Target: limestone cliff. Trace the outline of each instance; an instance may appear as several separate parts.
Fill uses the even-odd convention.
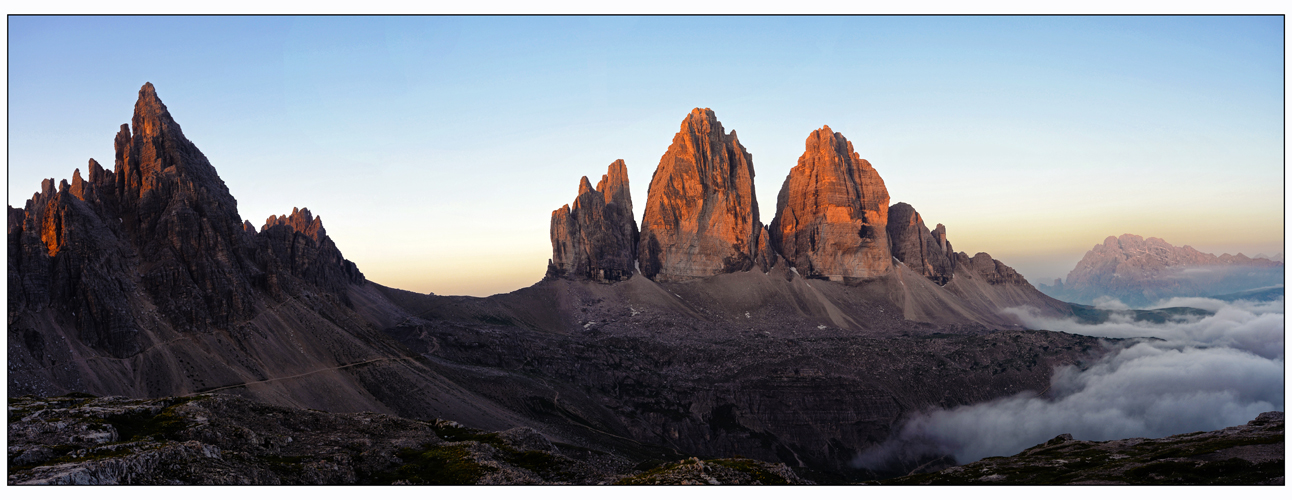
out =
[[[769,228],[773,248],[803,275],[835,279],[850,278],[873,278],[887,273],[893,266],[886,229],[889,197],[882,179],[872,166],[854,151],[851,142],[826,126],[811,133],[806,141],[806,150],[786,178],[777,199],[777,214]]]
[[[748,270],[758,263],[759,238],[763,231],[753,186],[754,171],[752,157],[740,143],[734,131],[728,135],[712,110],[695,108],[684,120],[670,147],[662,157],[650,184],[638,252],[642,272],[646,277],[659,281],[674,281]]]
[[[566,205],[552,213],[551,234],[553,253],[547,273],[548,278],[565,277],[609,282],[629,279],[634,273],[638,230],[633,214],[626,166],[621,159],[608,166],[608,170],[594,190],[586,176],[580,180],[579,193],[572,206]]]
[[[890,240],[893,256],[915,271],[922,274],[939,285],[945,285],[953,276],[955,254],[946,238],[946,229],[940,223],[934,232],[929,231],[919,213],[907,203],[896,203],[889,208],[886,231]]]

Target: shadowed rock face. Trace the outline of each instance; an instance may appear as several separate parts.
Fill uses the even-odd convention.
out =
[[[986,279],[989,284],[994,285],[1010,284],[1031,287],[1025,278],[1010,267],[998,260],[994,259],[988,254],[980,251],[971,258],[964,252],[958,252],[956,256],[956,268],[971,268],[980,276]]]
[[[734,131],[728,135],[711,110],[695,108],[686,118],[668,150],[663,156],[651,182],[642,225],[639,258],[643,275],[657,281],[675,281],[748,270],[756,264],[762,230],[753,184],[754,172],[751,156],[739,142]]]
[[[549,278],[565,277],[609,282],[629,279],[634,273],[638,230],[633,215],[626,166],[621,159],[608,166],[608,170],[594,190],[587,177],[581,178],[578,197],[571,208],[568,204],[553,212],[551,226],[553,253],[547,274]]]
[[[812,132],[806,142],[806,150],[785,180],[777,199],[777,214],[769,229],[773,248],[801,273],[807,276],[853,278],[871,278],[887,273],[892,267],[887,231],[889,195],[879,174],[853,150],[852,144],[841,134],[833,132],[828,126]]]
[[[352,262],[346,261],[323,229],[321,220],[303,209],[281,217],[270,217],[261,232],[238,216],[236,203],[203,154],[186,139],[149,84],[140,91],[133,120],[116,135],[116,169],[106,170],[90,159],[87,178],[74,171],[71,183],[48,179],[22,209],[8,208],[8,393],[50,395],[74,391],[142,397],[185,394],[207,390],[227,390],[277,404],[348,411],[381,411],[430,416],[429,406],[441,405],[435,413],[448,414],[480,404],[442,403],[460,399],[454,387],[424,367],[405,363],[404,353],[362,316],[359,311],[389,311]],[[495,408],[480,413],[505,416],[506,410]]]
[[[269,217],[255,240],[256,262],[273,267],[271,274],[290,274],[335,294],[348,306],[348,299],[345,289],[349,284],[360,285],[365,282],[364,276],[353,262],[346,260],[331,239],[327,236],[320,217],[313,216],[307,208],[294,209],[290,215]],[[273,293],[282,295],[281,283],[276,281],[268,286]]]
[[[936,232],[930,232],[919,214],[908,203],[898,203],[889,207],[887,227],[886,231],[891,243],[893,256],[915,271],[920,273],[941,286],[952,280],[955,254],[946,238],[946,229],[939,223]]]

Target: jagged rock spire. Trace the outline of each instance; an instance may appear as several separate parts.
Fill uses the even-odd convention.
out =
[[[873,167],[853,150],[852,142],[824,125],[808,136],[804,153],[787,176],[778,196],[777,214],[769,228],[773,248],[803,275],[836,278],[869,278],[885,274],[893,267],[886,230],[889,196],[883,181]]]
[[[581,177],[578,193],[572,208],[568,204],[553,212],[551,222],[551,235],[553,254],[547,274],[549,278],[591,279],[606,282],[627,279],[634,275],[638,230],[633,214],[626,167],[622,159],[609,164],[608,170],[594,190],[587,176]]]
[[[649,188],[638,253],[642,271],[649,278],[665,281],[711,276],[716,274],[749,270],[758,262],[760,236],[763,231],[753,186],[754,172],[752,157],[740,143],[734,130],[728,135],[712,110],[695,108],[684,120],[671,145],[661,159]]]

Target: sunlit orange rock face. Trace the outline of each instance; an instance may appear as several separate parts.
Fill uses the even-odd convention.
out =
[[[772,247],[804,276],[837,278],[871,278],[892,270],[892,260],[886,231],[889,196],[882,179],[872,166],[858,155],[845,137],[826,126],[811,133],[806,141],[806,150],[787,177],[778,196],[776,217],[769,228]]]
[[[684,120],[672,143],[660,161],[649,188],[638,253],[641,270],[646,277],[659,281],[677,281],[748,270],[757,265],[766,265],[767,258],[759,259],[760,236],[764,233],[753,188],[754,171],[752,157],[740,143],[734,131],[728,135],[712,110],[695,108]]]
[[[608,171],[594,189],[586,176],[581,178],[578,195],[572,206],[566,205],[552,213],[551,234],[553,253],[547,275],[552,278],[589,279],[606,282],[628,279],[633,275],[638,229],[633,214],[626,166],[621,159],[608,166]]]
[[[916,272],[920,273],[939,285],[944,285],[952,278],[956,255],[946,237],[945,227],[939,224],[934,232],[929,231],[919,213],[907,203],[898,203],[889,207],[887,229],[893,256]]]

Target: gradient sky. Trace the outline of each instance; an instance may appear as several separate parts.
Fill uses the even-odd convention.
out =
[[[762,223],[771,223],[780,185],[801,154],[809,132],[826,124],[846,136],[883,177],[892,200],[912,203],[930,227],[943,222],[957,251],[988,252],[1035,281],[1065,276],[1085,252],[1108,236],[1133,233],[1216,253],[1274,254],[1284,247],[1284,19],[1280,17],[8,17],[8,204],[21,207],[45,178],[66,179],[92,157],[111,167],[113,135],[130,118],[138,88],[150,80],[186,134],[210,159],[239,203],[239,213],[255,223],[304,205],[321,217],[340,250],[374,282],[424,293],[486,295],[525,287],[541,279],[550,255],[549,214],[575,198],[580,175],[596,181],[616,158],[627,162],[637,218],[640,222],[651,175],[686,114],[694,107],[710,107],[753,155]]]

